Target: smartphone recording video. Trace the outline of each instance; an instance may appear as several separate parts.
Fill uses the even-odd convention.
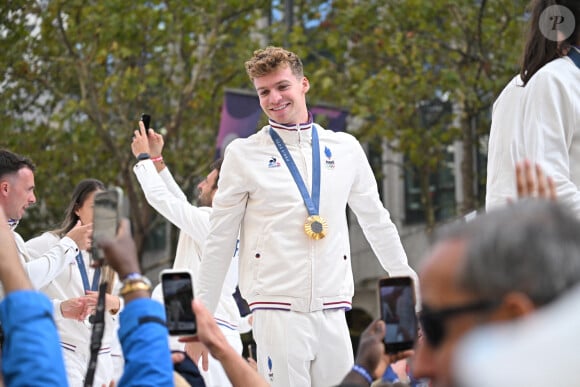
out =
[[[96,261],[99,265],[103,263],[104,259],[104,252],[98,246],[99,242],[103,240],[115,238],[120,220],[123,194],[121,188],[115,187],[114,188],[98,192],[95,194],[93,210],[93,226],[91,254],[92,260]]]
[[[195,315],[192,309],[193,291],[192,275],[189,271],[166,269],[161,272],[160,277],[165,308],[167,325],[170,335],[179,336],[190,336],[197,334],[197,327]]]
[[[384,339],[386,353],[395,353],[413,348],[417,338],[418,326],[415,310],[415,301],[413,281],[410,277],[392,277],[380,279],[378,285],[381,319],[386,323],[386,334]]]

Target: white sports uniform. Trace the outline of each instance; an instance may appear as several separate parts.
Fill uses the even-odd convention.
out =
[[[92,327],[88,320],[80,321],[63,317],[61,310],[61,303],[66,300],[83,296],[85,292],[81,274],[75,258],[52,282],[40,289],[50,298],[54,307],[54,317],[60,337],[68,380],[70,386],[83,386],[90,358],[90,346]],[[104,384],[108,386],[111,380],[115,380],[115,367],[111,352],[112,348],[118,340],[117,335],[118,325],[118,313],[112,316],[109,311],[105,311],[105,329],[98,358],[98,362],[94,378],[94,386],[100,386]],[[26,247],[32,259],[36,259],[59,243],[61,239],[56,235],[50,232],[46,232],[41,235],[26,242]],[[94,270],[91,266],[89,254],[83,251],[82,255],[89,283],[92,284]]]
[[[523,118],[520,113],[523,100],[524,87],[521,79],[518,74],[506,85],[494,103],[492,113],[492,118],[488,148],[487,180],[486,185],[486,198],[485,205],[487,210],[508,204],[508,200],[517,198],[515,174],[515,164],[523,159],[523,154],[521,150],[521,145],[513,141],[514,133],[521,127]]]
[[[500,117],[494,113],[494,119],[503,122],[502,127],[513,126],[513,135],[499,140],[509,144],[510,149],[515,149],[516,160],[508,156],[498,148],[492,149],[491,142],[488,158],[490,164],[497,164],[496,170],[508,171],[507,178],[488,187],[487,208],[490,190],[492,195],[499,195],[503,192],[515,192],[516,183],[513,171],[515,167],[514,161],[520,161],[525,158],[540,165],[546,174],[554,179],[558,200],[570,205],[575,213],[580,217],[580,70],[569,57],[561,57],[546,64],[533,75],[521,92],[521,103],[512,102],[506,106],[504,115]],[[495,178],[495,172],[488,180]],[[490,205],[494,204],[490,199]]]
[[[55,245],[49,250],[36,259],[32,259],[22,238],[18,233],[14,231],[15,226],[10,226],[13,231],[13,233],[20,260],[34,288],[39,289],[46,285],[65,269],[70,264],[75,262],[75,258],[78,253],[78,248],[75,242],[69,237],[64,237]],[[4,297],[4,293],[0,283],[0,299]]]
[[[410,268],[396,228],[379,197],[375,178],[362,147],[352,135],[325,130],[316,124],[320,144],[321,162],[320,214],[328,223],[328,234],[321,240],[309,239],[304,230],[304,223],[309,215],[297,186],[269,134],[270,125],[248,138],[234,140],[226,149],[219,181],[219,189],[214,198],[210,230],[201,265],[199,297],[210,310],[215,310],[220,291],[229,263],[229,252],[234,248],[239,230],[240,234],[240,291],[254,312],[253,334],[257,344],[257,359],[259,372],[275,386],[326,386],[338,384],[353,365],[352,347],[344,314],[344,309],[350,309],[354,286],[346,209],[348,204],[355,214],[372,248],[384,268],[392,276],[412,276],[418,286],[416,273]],[[310,123],[285,127],[270,121],[286,145],[306,185],[308,192],[312,193],[312,133]]]
[[[212,208],[208,207],[196,207],[189,203],[186,196],[177,184],[167,168],[158,173],[152,160],[143,160],[135,165],[134,171],[149,203],[152,207],[181,230],[176,250],[176,256],[173,268],[177,269],[184,268],[191,270],[194,276],[194,292],[199,279],[199,268],[202,249],[209,230],[209,219]],[[217,323],[230,344],[238,353],[242,354],[242,343],[239,330],[246,331],[244,324],[235,300],[233,294],[237,285],[237,254],[232,258],[235,249],[235,245],[230,251],[229,266],[227,278],[220,290],[219,302],[214,314]],[[217,360],[210,356],[209,363],[209,369],[206,373],[200,366],[200,371],[208,387],[227,386],[231,385],[223,368]],[[172,339],[172,349],[183,349],[184,345]]]

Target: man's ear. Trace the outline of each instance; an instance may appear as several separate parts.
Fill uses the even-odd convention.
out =
[[[5,196],[8,194],[9,188],[9,182],[6,180],[1,180],[0,183],[0,195]]]
[[[530,298],[529,296],[521,292],[512,292],[505,295],[502,303],[494,315],[499,319],[504,320],[514,320],[528,315],[532,313],[536,310],[536,306]]]
[[[302,80],[303,92],[306,94],[309,90],[310,87],[309,80],[305,77],[304,76]]]

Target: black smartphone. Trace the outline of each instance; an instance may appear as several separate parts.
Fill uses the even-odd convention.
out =
[[[151,116],[147,114],[142,114],[141,116],[141,120],[144,124],[145,129],[148,130],[150,127]]]
[[[418,325],[415,310],[415,299],[413,281],[411,277],[391,277],[379,279],[378,284],[379,299],[381,319],[386,323],[386,333],[384,339],[386,353],[395,353],[406,350],[412,349],[417,339],[418,331]]]
[[[102,264],[104,259],[104,252],[98,246],[99,242],[106,239],[115,239],[121,215],[123,192],[118,186],[104,191],[99,191],[95,193],[93,211],[93,225],[91,255],[92,260],[97,261],[97,264]]]
[[[162,289],[168,330],[170,335],[179,336],[190,336],[197,334],[197,327],[195,315],[192,309],[193,291],[193,285],[191,272],[184,270],[165,269],[160,274],[160,281],[162,285]]]

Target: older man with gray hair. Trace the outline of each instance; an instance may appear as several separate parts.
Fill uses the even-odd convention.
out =
[[[491,211],[470,222],[452,225],[443,230],[427,257],[419,274],[423,304],[420,320],[424,335],[416,349],[413,373],[415,377],[427,377],[431,379],[433,386],[450,386],[455,384],[452,367],[457,345],[464,336],[474,328],[496,322],[516,320],[527,315],[559,298],[580,281],[580,222],[566,206],[554,202],[535,199],[525,199],[499,210]]]

